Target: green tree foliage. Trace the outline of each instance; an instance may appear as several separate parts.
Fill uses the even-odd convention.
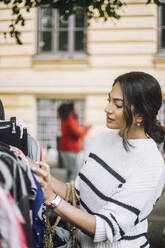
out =
[[[8,31],[3,34],[6,36],[8,32],[9,33],[11,37],[15,37],[17,44],[22,44],[20,37],[21,33],[17,30],[19,25],[24,26],[26,23],[25,19],[21,12],[21,9],[25,8],[28,13],[32,8],[42,6],[46,6],[52,8],[56,8],[59,10],[61,15],[63,15],[66,19],[71,15],[77,13],[83,13],[87,15],[88,19],[90,19],[94,17],[102,18],[106,21],[108,17],[119,19],[120,17],[119,13],[119,9],[121,9],[123,5],[127,5],[125,0],[53,0],[0,0],[0,3],[4,3],[3,4],[11,7],[12,15],[12,20]],[[163,5],[165,4],[165,0],[146,0],[146,4],[153,2],[158,5],[162,4]]]

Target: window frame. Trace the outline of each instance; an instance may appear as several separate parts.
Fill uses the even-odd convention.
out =
[[[42,57],[49,58],[79,58],[77,59],[85,58],[88,56],[87,49],[87,29],[88,25],[87,22],[87,18],[85,15],[84,22],[84,29],[83,27],[84,33],[84,40],[85,38],[84,47],[84,51],[75,51],[74,48],[75,43],[74,42],[74,32],[75,28],[74,23],[75,16],[73,15],[69,17],[68,37],[68,51],[58,51],[57,46],[58,45],[55,41],[56,38],[58,41],[57,34],[57,26],[58,16],[57,9],[52,9],[52,16],[53,20],[52,25],[53,23],[52,40],[52,50],[47,52],[41,52],[40,49],[39,45],[40,39],[40,25],[41,8],[43,7],[39,7],[37,13],[38,18],[37,19],[37,56]],[[83,29],[81,28],[80,28],[81,30]]]
[[[162,7],[164,6],[158,6],[157,11],[158,20],[157,21],[158,25],[157,23],[158,26],[157,29],[157,55],[161,57],[165,57],[165,47],[163,50],[162,45],[162,20],[161,22],[162,18]]]

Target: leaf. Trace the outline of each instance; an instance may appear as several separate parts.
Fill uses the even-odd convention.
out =
[[[15,15],[19,14],[20,11],[18,6],[16,5],[15,4],[12,8],[12,13]]]
[[[15,36],[17,44],[22,45],[23,44],[20,38],[20,35],[21,33],[17,31],[15,32]]]
[[[100,17],[104,17],[105,14],[103,10],[101,9],[99,9],[99,15]]]
[[[155,1],[153,2],[159,6],[165,6],[165,1],[163,0],[153,0]]]
[[[11,1],[12,0],[4,0],[4,4],[9,4]],[[2,2],[3,2],[3,1],[2,0]]]
[[[11,1],[12,0],[4,0],[4,4],[9,4]],[[2,2],[3,2],[3,1],[2,0]]]

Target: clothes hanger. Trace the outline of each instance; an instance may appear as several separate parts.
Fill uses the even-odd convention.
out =
[[[4,120],[0,120],[0,129],[3,128],[11,127],[11,133],[14,134],[16,133],[16,117],[10,117],[10,120],[8,121]]]

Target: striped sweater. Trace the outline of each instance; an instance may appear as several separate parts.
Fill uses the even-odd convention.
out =
[[[96,226],[95,235],[92,237],[79,230],[78,234],[78,238],[82,248],[148,248],[149,244],[147,238],[147,231],[148,227],[147,218],[153,208],[153,206],[160,195],[164,184],[165,176],[164,162],[153,139],[142,139],[128,140],[134,146],[126,153],[122,143],[122,139],[118,134],[118,130],[108,130],[100,135],[94,140],[87,158],[75,182],[76,188],[76,195],[80,202],[80,208],[96,216]]]

